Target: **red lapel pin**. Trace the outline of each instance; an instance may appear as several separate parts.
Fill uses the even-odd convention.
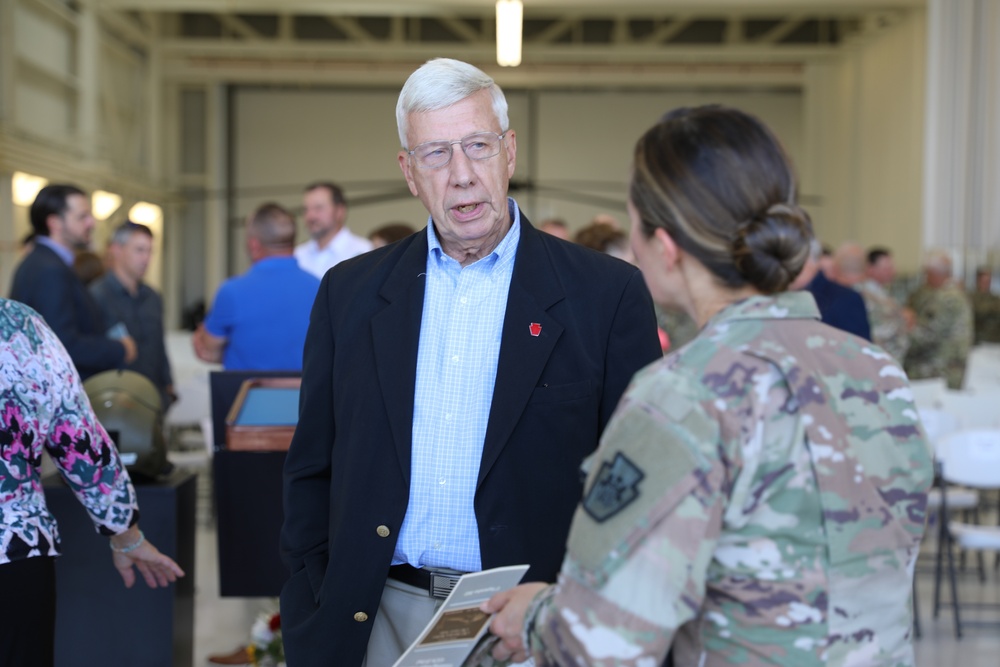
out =
[[[529,328],[530,333],[533,337],[537,337],[540,335],[542,328],[541,324],[537,323],[530,323]]]

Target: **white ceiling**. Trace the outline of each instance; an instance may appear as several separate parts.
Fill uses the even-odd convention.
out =
[[[179,12],[192,11],[341,14],[352,15],[436,15],[449,12],[473,14],[492,11],[495,3],[491,0],[83,0],[83,4],[101,9]],[[649,13],[696,12],[700,14],[749,12],[757,14],[768,12],[802,12],[829,15],[886,9],[923,7],[927,0],[623,0],[611,3],[607,0],[525,0],[525,14],[546,13],[573,14],[579,12],[612,15],[635,13]]]
[[[801,82],[802,67],[808,62],[835,56],[843,45],[891,26],[909,11],[924,8],[924,0],[525,0],[525,29],[522,67],[502,70],[499,80],[527,85],[573,84],[585,74],[588,85],[634,85],[663,84],[793,86]],[[78,0],[96,10],[120,37],[142,49],[155,37],[159,42],[165,76],[176,81],[312,85],[326,83],[375,85],[435,56],[458,57],[488,69],[494,64],[494,0]]]

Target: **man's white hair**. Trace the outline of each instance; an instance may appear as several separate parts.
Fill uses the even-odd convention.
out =
[[[408,148],[408,116],[413,113],[439,110],[457,103],[482,90],[489,90],[493,109],[503,134],[509,129],[508,105],[502,91],[492,78],[474,66],[464,62],[447,58],[436,58],[427,62],[411,74],[401,90],[396,107],[396,118],[401,147]]]
[[[924,258],[924,267],[936,271],[937,273],[949,276],[952,274],[952,259],[949,252],[940,248],[934,248],[927,251]]]

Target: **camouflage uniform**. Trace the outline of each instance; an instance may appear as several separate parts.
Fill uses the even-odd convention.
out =
[[[855,285],[855,289],[862,295],[871,327],[872,340],[892,355],[897,362],[903,363],[909,344],[909,338],[902,308],[877,281],[869,279]]]
[[[974,317],[974,331],[975,343],[1000,343],[1000,296],[990,293],[974,292],[971,296],[971,301]]]
[[[659,666],[672,643],[678,667],[732,665],[913,665],[911,594],[912,571],[923,529],[927,490],[932,476],[931,458],[903,372],[887,353],[866,341],[821,324],[812,295],[794,291],[773,297],[753,297],[724,309],[687,347],[637,373],[592,458],[586,494],[574,518],[559,583],[542,590],[528,611],[525,634],[536,665]]]
[[[936,289],[924,285],[911,294],[908,304],[916,314],[916,326],[910,333],[910,346],[903,364],[910,379],[943,377],[950,389],[962,389],[966,363],[973,338],[971,306],[965,292],[953,282]]]

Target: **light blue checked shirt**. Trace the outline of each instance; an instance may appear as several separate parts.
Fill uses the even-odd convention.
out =
[[[408,563],[415,567],[441,567],[464,571],[481,570],[481,557],[477,522],[473,504],[497,370],[503,323],[520,231],[519,209],[513,199],[507,199],[513,225],[491,254],[464,268],[443,252],[430,219],[427,228],[429,250],[426,268],[426,284],[417,361],[412,439],[411,474],[408,507],[395,549],[393,564]]]

